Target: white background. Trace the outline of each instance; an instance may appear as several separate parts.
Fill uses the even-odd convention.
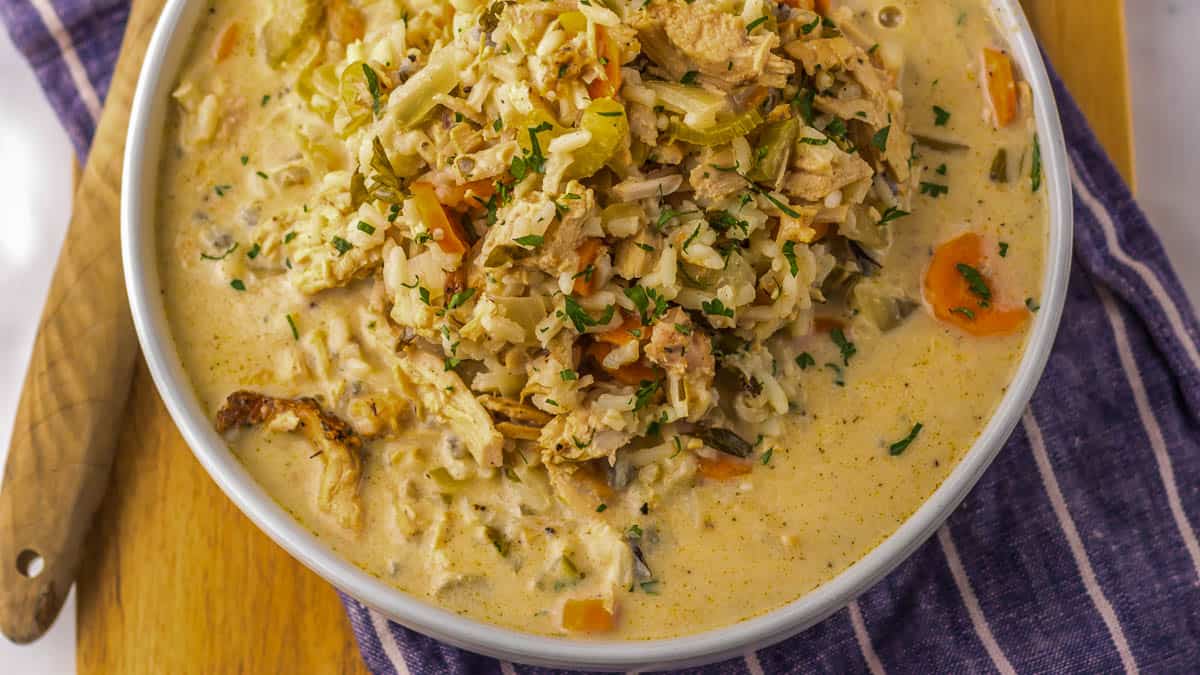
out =
[[[0,463],[5,455],[18,395],[52,268],[69,216],[71,147],[39,90],[35,78],[4,33],[0,32],[0,80],[5,86],[0,101],[0,204],[6,205],[0,220],[0,285],[5,298],[0,304]],[[1194,122],[1200,107],[1200,59],[1195,55],[1195,36],[1200,30],[1200,0],[1127,0],[1131,8],[1129,25],[1139,198],[1158,229],[1193,301],[1200,299],[1200,224],[1195,216],[1195,195],[1200,186],[1200,143]],[[32,647],[17,647],[0,638],[0,669],[5,673],[72,673],[74,669],[74,595],[49,635]]]

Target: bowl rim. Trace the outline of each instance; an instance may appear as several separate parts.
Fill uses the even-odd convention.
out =
[[[167,0],[148,47],[133,101],[124,159],[121,206],[121,250],[132,317],[147,365],[167,410],[198,461],[237,507],[281,547],[337,588],[410,628],[450,644],[503,659],[538,665],[598,669],[657,669],[713,662],[762,648],[798,633],[838,611],[896,567],[929,538],[969,492],[1011,434],[1033,394],[1049,356],[1063,309],[1070,269],[1073,216],[1067,152],[1051,82],[1036,41],[1017,0],[991,0],[999,29],[1008,33],[1011,50],[1033,91],[1048,202],[1049,225],[1041,303],[1021,361],[1008,389],[983,431],[940,486],[885,540],[831,580],[780,608],[732,625],[682,637],[642,641],[583,640],[527,634],[458,615],[387,585],[344,559],[279,506],[247,472],[212,427],[177,356],[165,318],[155,254],[154,221],[163,114],[190,39],[175,40],[180,30],[194,26],[205,3],[198,0]]]

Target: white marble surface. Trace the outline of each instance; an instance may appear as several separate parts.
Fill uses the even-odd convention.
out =
[[[6,84],[0,103],[0,203],[7,204],[5,217],[0,220],[0,288],[11,290],[0,307],[0,440],[0,468],[7,449],[16,401],[54,261],[70,213],[65,200],[70,184],[70,146],[38,90],[36,80],[12,47],[7,35],[0,32],[0,80]],[[1200,299],[1200,219],[1195,218],[1194,195],[1200,184],[1200,138],[1193,121],[1200,106],[1200,62],[1193,43],[1200,28],[1200,0],[1128,0],[1139,197],[1160,233],[1194,303]],[[72,599],[50,635],[32,647],[17,647],[0,638],[0,664],[4,673],[72,673],[74,669],[74,605]]]

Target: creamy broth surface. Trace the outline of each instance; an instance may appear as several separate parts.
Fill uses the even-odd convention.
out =
[[[230,447],[268,493],[334,550],[378,578],[419,598],[475,619],[538,634],[565,635],[563,608],[568,599],[599,598],[615,620],[604,636],[628,639],[670,638],[728,625],[776,609],[827,582],[881,543],[932,494],[973,444],[1005,392],[1023,352],[1041,288],[1047,233],[1046,187],[1035,190],[1035,145],[1028,90],[1018,79],[1018,118],[998,130],[988,98],[983,49],[1005,47],[986,2],[979,0],[854,0],[835,4],[838,19],[870,42],[873,57],[899,70],[907,128],[918,139],[912,169],[920,172],[906,215],[887,224],[895,232],[873,276],[921,304],[893,328],[871,331],[852,313],[838,334],[852,343],[852,355],[809,313],[788,343],[786,374],[803,393],[788,413],[737,428],[762,434],[738,475],[722,481],[696,467],[714,455],[685,433],[663,436],[663,452],[643,451],[627,488],[590,485],[560,497],[528,442],[505,440],[502,466],[483,468],[469,457],[445,455],[447,424],[428,406],[413,407],[414,386],[398,374],[393,345],[379,333],[388,320],[371,267],[330,288],[302,291],[296,238],[329,173],[354,171],[357,160],[343,150],[313,161],[334,130],[305,98],[311,96],[287,65],[273,67],[263,33],[272,2],[214,0],[195,36],[167,128],[158,211],[159,264],[174,343],[201,401],[215,417],[231,392],[247,390],[284,398],[314,397],[322,409],[347,421],[361,439],[361,473],[352,486],[360,510],[355,528],[320,499],[330,461],[309,436],[275,423],[226,432]],[[966,232],[982,236],[990,304],[1030,313],[1018,329],[982,337],[936,316],[923,286],[936,247]],[[430,19],[405,3],[365,0],[335,4],[309,31],[333,43],[342,27],[325,24],[361,21],[369,42],[408,18],[410,27]],[[973,305],[954,309],[981,319],[988,308]],[[337,64],[345,47],[322,46]],[[387,220],[377,220],[369,237],[383,236]],[[367,246],[346,234],[355,256]],[[742,2],[715,3],[734,12]],[[475,2],[453,3],[468,12]]]

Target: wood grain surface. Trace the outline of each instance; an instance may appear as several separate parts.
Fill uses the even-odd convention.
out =
[[[259,532],[220,492],[192,456],[165,412],[143,365],[138,368],[107,496],[88,546],[88,563],[78,584],[78,666],[80,674],[137,673],[365,673],[334,591]],[[1132,177],[1132,144],[1126,82],[1121,0],[1026,0],[1034,26],[1123,172]],[[137,2],[127,41],[141,54],[159,0]],[[137,66],[124,61],[112,86],[109,105],[127,106]]]

